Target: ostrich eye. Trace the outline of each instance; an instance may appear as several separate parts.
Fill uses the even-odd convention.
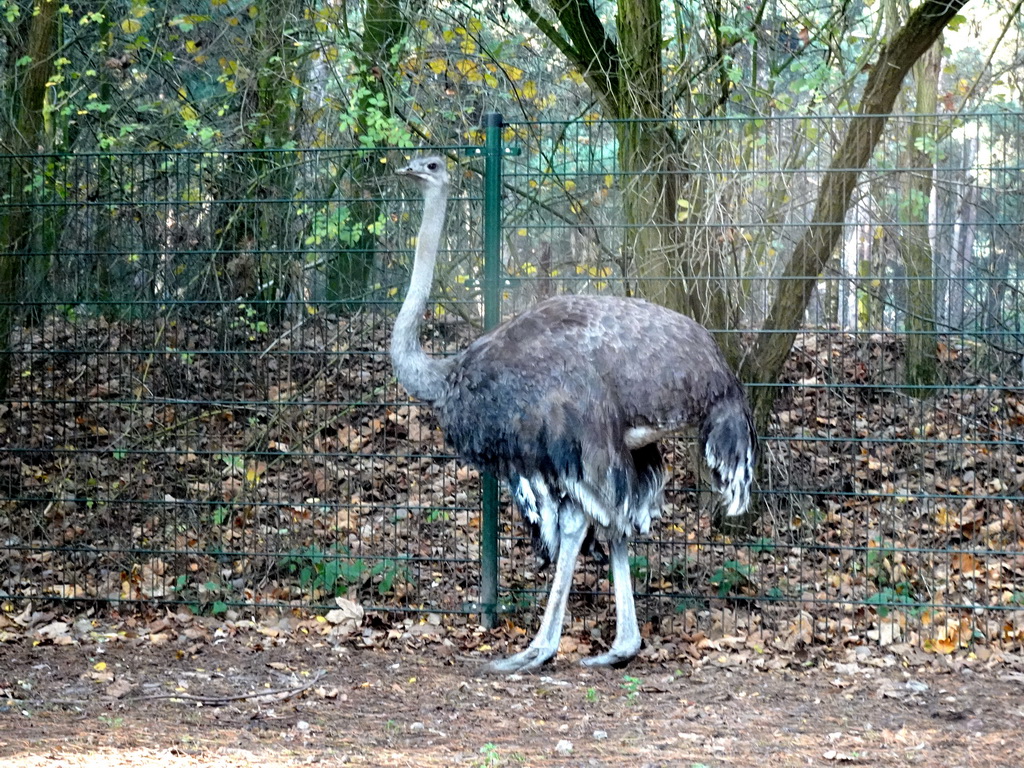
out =
[[[427,164],[427,166],[428,170],[433,171],[437,170],[438,166],[439,165],[435,162],[431,162]]]

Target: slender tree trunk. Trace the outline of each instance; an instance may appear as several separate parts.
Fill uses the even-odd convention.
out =
[[[237,200],[240,188],[254,201],[240,204],[238,209],[226,210],[221,239],[226,249],[220,255],[218,273],[226,279],[228,293],[220,292],[220,298],[231,300],[241,298],[251,300],[263,318],[279,320],[288,311],[285,302],[293,293],[296,272],[301,275],[299,234],[291,217],[298,180],[296,156],[286,148],[298,138],[301,105],[295,83],[302,80],[302,59],[294,44],[293,30],[302,23],[303,7],[301,0],[269,0],[255,18],[252,50],[246,52],[246,63],[257,75],[250,102],[252,106],[245,129],[248,146],[260,152],[234,157],[220,170],[217,186],[220,194]]]
[[[916,115],[910,127],[907,150],[907,172],[903,205],[905,229],[902,241],[907,293],[905,329],[907,334],[905,380],[916,397],[927,397],[938,379],[937,343],[935,317],[935,273],[929,227],[929,212],[933,184],[934,164],[933,155],[937,138],[934,114],[937,107],[938,85],[942,54],[942,36],[936,42],[914,67],[916,83]]]
[[[654,302],[681,310],[685,302],[677,280],[670,280],[676,271],[681,244],[676,219],[679,180],[674,165],[674,139],[663,125],[645,121],[663,117],[662,70],[660,42],[662,18],[659,0],[624,0],[618,4],[618,34],[619,91],[612,103],[616,111],[614,116],[624,121],[617,124],[619,168],[624,175],[623,204],[626,227],[623,246],[637,270],[641,295]]]
[[[48,148],[45,114],[46,86],[53,69],[53,55],[57,44],[59,3],[54,0],[36,0],[29,18],[23,17],[24,49],[8,51],[8,60],[12,62],[24,58],[28,63],[18,69],[11,95],[14,119],[7,136],[0,135],[0,146],[6,145],[14,157],[9,159],[9,170],[0,179],[0,195],[6,193],[10,202],[0,220],[0,351],[0,395],[7,391],[12,363],[10,337],[18,317],[19,308],[25,303],[25,268],[30,256],[33,231],[33,194],[31,185],[34,168],[31,158],[23,156]]]
[[[398,0],[368,0],[365,11],[361,54],[359,58],[359,79],[364,96],[356,102],[358,131],[371,147],[382,143],[375,126],[382,118],[391,119],[393,107],[392,87],[397,70],[397,52],[404,40],[407,27],[403,4]],[[378,245],[377,229],[383,210],[379,199],[372,195],[352,203],[350,212],[353,222],[351,230],[356,235],[340,245],[331,261],[327,284],[328,297],[342,313],[358,310],[371,281]],[[356,189],[373,189],[386,169],[381,163],[357,161],[350,169]]]
[[[967,169],[959,185],[964,191],[956,212],[947,262],[945,286],[942,305],[946,324],[955,329],[963,329],[966,321],[964,284],[968,272],[966,265],[972,261],[979,194],[977,182],[972,171]],[[972,170],[979,151],[980,140],[976,134],[966,140],[961,150],[960,167]]]
[[[730,328],[727,283],[723,278],[721,240],[710,235],[703,225],[708,193],[700,175],[688,174],[681,165],[677,138],[663,121],[666,116],[662,75],[662,27],[661,4],[656,0],[621,0],[618,4],[617,99],[609,100],[616,109],[615,116],[621,120],[617,128],[619,167],[626,180],[623,190],[623,209],[626,227],[623,245],[636,270],[639,293],[646,299],[690,315],[714,331]],[[719,334],[719,341],[731,361],[735,363],[734,334]]]

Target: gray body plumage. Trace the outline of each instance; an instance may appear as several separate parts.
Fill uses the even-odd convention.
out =
[[[656,448],[643,451],[660,437],[702,425],[710,404],[732,402],[743,413],[744,393],[708,332],[690,318],[641,300],[607,297],[565,296],[548,299],[480,338],[450,362],[444,393],[433,404],[451,445],[469,461],[508,480],[519,507],[530,522],[540,525],[547,556],[552,559],[559,551],[551,514],[566,496],[580,505],[604,538],[647,533],[660,508],[663,475]],[[747,500],[741,497],[736,506],[746,508]]]
[[[424,214],[409,293],[398,318],[392,341],[392,356],[399,380],[415,396],[432,404],[450,445],[469,462],[506,480],[544,558],[556,562],[556,575],[542,626],[528,650],[492,665],[495,671],[508,672],[537,667],[556,652],[574,563],[586,539],[595,534],[609,543],[617,613],[617,637],[609,652],[587,661],[598,664],[620,663],[636,654],[640,643],[629,577],[627,539],[647,530],[660,511],[664,474],[656,440],[689,427],[696,428],[716,488],[724,497],[727,515],[741,514],[747,507],[757,444],[745,394],[708,331],[689,317],[639,299],[564,295],[546,300],[481,337],[453,358],[435,359],[424,355],[417,335],[438,249],[448,178],[440,158],[422,158],[400,172],[419,180],[424,189]]]

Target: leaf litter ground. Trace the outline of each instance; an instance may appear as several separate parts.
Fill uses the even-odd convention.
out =
[[[31,349],[10,404],[0,409],[1,465],[3,553],[0,631],[0,763],[15,766],[171,766],[335,764],[398,766],[602,765],[693,766],[823,764],[1021,766],[1020,644],[1024,638],[1024,517],[1018,500],[1024,480],[1024,400],[1004,375],[992,379],[971,348],[949,348],[942,361],[954,386],[923,404],[884,388],[899,377],[901,349],[891,340],[801,337],[790,363],[765,457],[766,506],[757,547],[727,537],[695,506],[686,446],[668,446],[675,479],[657,541],[634,546],[646,641],[642,657],[624,670],[589,671],[574,663],[609,642],[608,579],[592,565],[577,573],[578,611],[604,633],[573,621],[558,662],[541,675],[508,680],[478,677],[481,660],[523,645],[536,621],[533,595],[546,585],[511,527],[502,538],[502,585],[524,603],[499,632],[481,632],[458,610],[475,599],[479,539],[478,476],[448,456],[429,411],[404,402],[381,355],[387,328],[353,324],[282,337],[269,355],[259,339],[213,337],[201,324],[161,327],[158,348],[130,325],[41,324],[19,348]],[[115,618],[122,600],[144,606],[165,599],[224,614],[221,621],[181,613],[151,618]],[[322,618],[288,612],[328,602],[340,584],[349,598]],[[65,598],[94,604],[85,614],[65,616],[39,609]],[[303,579],[304,571],[333,561],[352,568],[329,577]],[[425,609],[423,615],[362,614],[360,605]],[[188,393],[188,400],[149,400],[149,393]],[[239,604],[259,619],[246,622],[226,606]],[[260,606],[280,602],[283,619]]]
[[[862,646],[839,651],[818,650],[789,655],[753,653],[740,642],[698,640],[674,658],[657,661],[641,658],[624,669],[592,670],[579,666],[577,653],[563,653],[537,676],[487,677],[480,674],[480,662],[509,644],[504,631],[487,632],[440,624],[424,634],[411,631],[420,624],[367,622],[354,632],[321,619],[288,617],[264,623],[203,620],[179,613],[145,622],[133,618],[110,624],[49,617],[48,634],[9,635],[0,650],[0,763],[9,768],[264,766],[268,768],[306,764],[369,766],[712,766],[895,765],[1005,767],[1024,765],[1023,658],[995,653],[985,659]]]
[[[445,614],[468,610],[479,600],[480,476],[448,454],[434,416],[399,392],[385,354],[390,321],[377,313],[332,320],[318,316],[263,334],[226,316],[217,324],[202,316],[154,323],[54,317],[18,332],[18,370],[9,401],[0,408],[0,588],[4,612],[21,610],[24,601],[73,600],[103,605],[185,603],[198,612],[222,613],[228,606],[316,606],[341,593],[364,606]],[[1024,640],[1024,411],[1018,359],[972,344],[941,344],[940,361],[948,387],[921,401],[899,390],[904,351],[897,337],[820,332],[799,336],[775,410],[761,474],[762,514],[750,530],[729,537],[698,499],[689,442],[669,442],[664,455],[673,477],[662,522],[633,548],[634,581],[649,641],[694,633],[756,635],[785,653],[812,644],[919,644],[940,655],[988,644],[1019,649]],[[501,594],[522,627],[533,628],[549,575],[538,571],[513,514],[504,514],[499,545]],[[575,589],[585,605],[573,615],[610,627],[607,569],[584,565],[577,573]],[[427,334],[436,351],[464,348],[473,331],[461,324],[435,322]]]

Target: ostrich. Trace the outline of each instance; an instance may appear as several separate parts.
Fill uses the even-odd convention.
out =
[[[532,533],[541,558],[556,563],[553,581],[540,628],[527,649],[488,665],[489,672],[513,673],[537,668],[556,655],[577,556],[591,535],[607,541],[616,613],[616,635],[608,651],[584,660],[587,665],[620,665],[637,655],[641,643],[631,583],[627,539],[637,532],[648,533],[652,519],[659,517],[665,476],[656,440],[689,427],[696,427],[715,489],[723,496],[726,515],[739,515],[748,508],[757,441],[744,391],[709,332],[693,319],[639,299],[566,295],[550,298],[478,338],[459,354],[446,358],[430,358],[421,346],[419,334],[444,224],[449,178],[442,157],[419,157],[396,173],[418,183],[425,201],[408,292],[394,325],[390,352],[397,379],[411,396],[432,406],[451,446],[466,460],[504,480]]]

